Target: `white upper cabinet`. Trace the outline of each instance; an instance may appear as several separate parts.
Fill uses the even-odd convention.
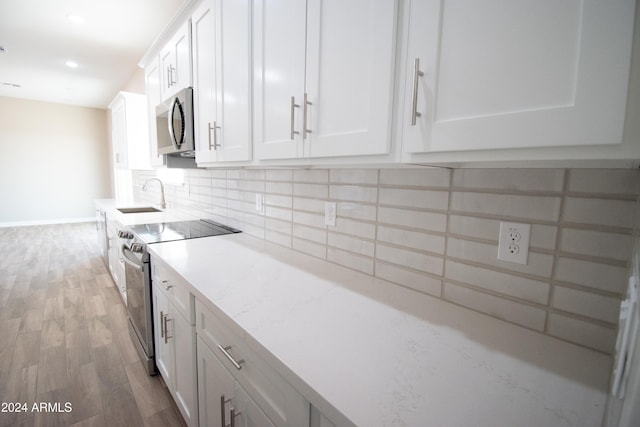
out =
[[[191,86],[191,44],[190,23],[188,19],[176,32],[165,46],[160,53],[161,96],[164,101],[182,89]]]
[[[481,2],[470,0],[412,0],[408,9],[409,29],[403,108],[403,152],[421,152],[556,146],[579,146],[621,143],[623,131],[629,73],[635,2],[631,0],[571,0],[558,2],[554,0],[489,0]]]
[[[397,10],[394,0],[356,0],[345,2],[334,0],[311,0],[306,3],[292,0],[260,0],[255,2],[254,37],[255,114],[254,121],[254,147],[257,159],[282,159],[300,157],[325,157],[355,155],[385,154],[389,153]]]
[[[158,56],[155,60],[145,68],[145,82],[147,97],[148,129],[149,135],[149,140],[150,162],[151,166],[161,166],[165,164],[164,156],[158,154],[157,145],[156,110],[156,106],[161,103],[161,76]]]
[[[251,2],[247,0],[207,0],[192,14],[193,70],[194,102],[195,108],[196,160],[199,164],[203,163],[227,161],[245,161],[251,158]]]

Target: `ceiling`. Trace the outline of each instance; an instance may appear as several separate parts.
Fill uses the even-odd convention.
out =
[[[105,109],[115,95],[131,78],[136,71],[140,60],[156,38],[186,0],[0,0],[0,96],[19,98]],[[74,23],[68,16],[78,16],[84,18],[84,23]],[[77,68],[71,68],[64,64],[67,60],[77,63]]]

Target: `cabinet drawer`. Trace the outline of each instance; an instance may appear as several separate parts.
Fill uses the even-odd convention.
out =
[[[174,305],[177,311],[181,313],[191,326],[195,324],[195,314],[193,297],[190,292],[188,283],[178,274],[160,260],[153,258],[151,259],[152,277],[152,282],[157,284],[157,289],[161,290]]]
[[[224,319],[199,301],[195,300],[196,316],[196,332],[199,338],[211,348],[226,368],[276,426],[300,426],[309,425],[309,403],[249,347],[242,337],[229,328],[229,320]]]

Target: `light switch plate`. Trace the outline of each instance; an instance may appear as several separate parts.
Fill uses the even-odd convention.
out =
[[[528,258],[530,234],[530,224],[504,222],[500,222],[498,252],[497,259],[521,264],[527,264]]]
[[[256,211],[261,212],[263,211],[263,195],[259,193],[256,195],[255,207]]]

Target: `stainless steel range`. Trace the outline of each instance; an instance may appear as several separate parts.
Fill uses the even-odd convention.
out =
[[[237,233],[241,231],[210,220],[195,220],[191,221],[170,222],[130,226],[127,230],[118,230],[118,236],[126,241],[121,248],[125,264],[125,277],[130,334],[147,372],[153,376],[156,372],[155,365],[153,333],[150,256],[147,250],[147,245],[156,243],[187,239]]]

